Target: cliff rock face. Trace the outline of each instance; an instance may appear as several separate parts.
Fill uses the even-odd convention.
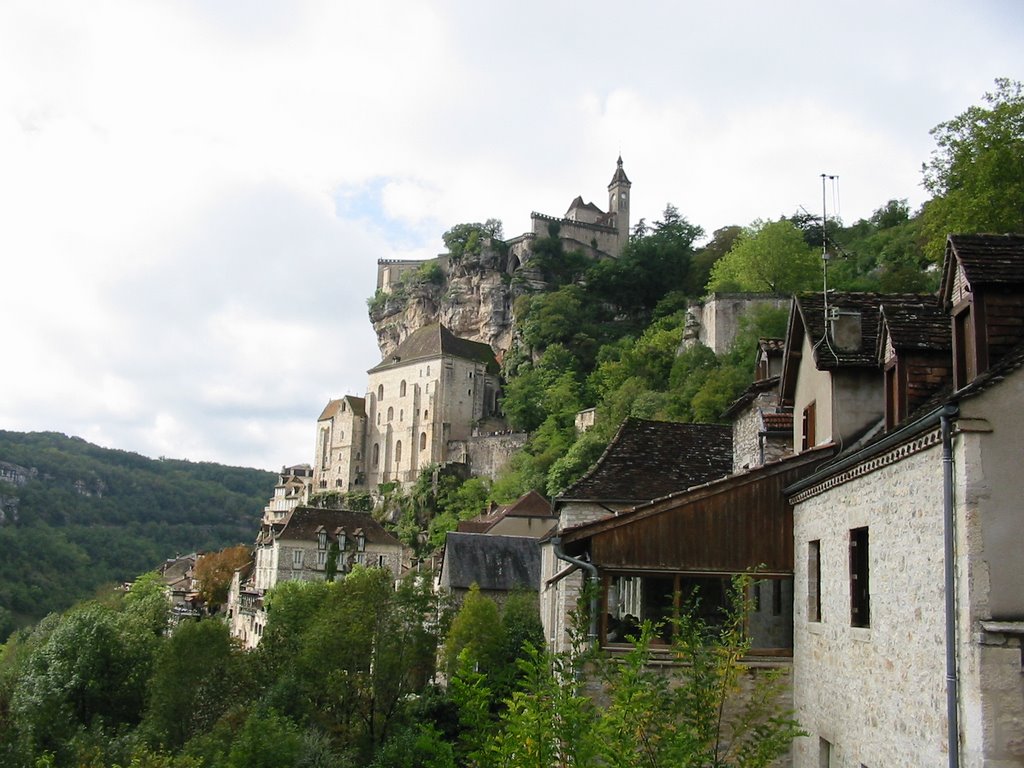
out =
[[[447,265],[447,273],[441,281],[433,282],[408,279],[389,293],[377,296],[370,309],[370,318],[376,332],[382,357],[386,357],[413,331],[430,323],[439,322],[449,328],[456,336],[489,344],[500,358],[511,346],[514,328],[512,306],[516,297],[544,285],[528,268],[521,268],[512,275],[507,272],[507,258],[501,249],[487,247],[480,254],[468,255],[459,261]]]

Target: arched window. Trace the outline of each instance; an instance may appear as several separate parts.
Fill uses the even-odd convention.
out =
[[[399,414],[399,420],[400,422],[404,421],[404,409],[400,409]]]
[[[427,441],[427,437],[425,432],[422,432],[420,436],[420,449],[421,451],[426,449]]]
[[[429,378],[430,374],[430,367],[429,363],[426,367],[426,374]]]
[[[377,414],[377,425],[379,426],[381,422],[381,415],[379,411]]]
[[[321,430],[321,469],[326,469],[328,465],[330,452],[329,447],[329,431],[326,427]]]
[[[379,464],[379,459],[380,449],[379,444],[375,443],[373,446],[372,462],[372,466],[376,468]]]
[[[428,420],[428,410],[425,409],[423,413],[423,420],[426,421]]]
[[[402,451],[402,442],[397,440],[395,447],[395,461],[396,465],[400,463],[401,459]]]
[[[383,400],[384,394],[384,387],[381,383],[378,387],[378,395],[377,393],[378,400]]]
[[[389,422],[393,419],[394,415],[394,411],[393,407],[389,407],[387,413],[387,419]]]
[[[341,412],[345,412],[346,410],[346,404],[344,400],[343,400],[341,404],[341,409],[340,407]]]
[[[406,381],[402,380],[400,383],[400,397],[406,397],[407,388]]]

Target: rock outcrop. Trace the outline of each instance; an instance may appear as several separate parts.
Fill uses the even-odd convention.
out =
[[[386,357],[413,331],[431,323],[440,322],[459,337],[490,344],[500,359],[511,346],[514,328],[513,303],[518,296],[544,287],[544,283],[527,267],[520,267],[513,275],[508,272],[507,258],[501,243],[495,243],[480,252],[446,264],[447,272],[441,281],[418,280],[412,273],[387,293],[379,293],[370,304],[370,318],[376,333],[382,357]]]

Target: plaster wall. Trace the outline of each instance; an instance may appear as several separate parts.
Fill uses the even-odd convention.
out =
[[[802,450],[802,418],[804,410],[810,403],[815,402],[815,445],[828,444],[833,438],[833,423],[832,376],[830,372],[818,370],[813,359],[813,349],[806,335],[803,342],[794,395],[793,438],[794,451],[798,453]]]
[[[832,743],[832,766],[855,768],[862,766],[937,766],[946,765],[942,488],[940,447],[933,446],[794,505],[795,568],[794,598],[794,703],[797,718],[810,737],[798,739],[793,749],[795,768],[818,768],[820,737]],[[870,628],[851,627],[850,530],[868,526],[869,552]],[[808,542],[820,541],[821,622],[808,621]]]

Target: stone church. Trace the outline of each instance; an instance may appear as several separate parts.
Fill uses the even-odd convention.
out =
[[[366,397],[348,396],[330,401],[318,419],[316,451],[312,492],[365,490],[374,491],[383,483],[413,484],[424,467],[449,462],[451,446],[470,440],[476,427],[499,415],[499,368],[493,350],[486,344],[459,338],[437,322],[416,330],[369,372]]]

